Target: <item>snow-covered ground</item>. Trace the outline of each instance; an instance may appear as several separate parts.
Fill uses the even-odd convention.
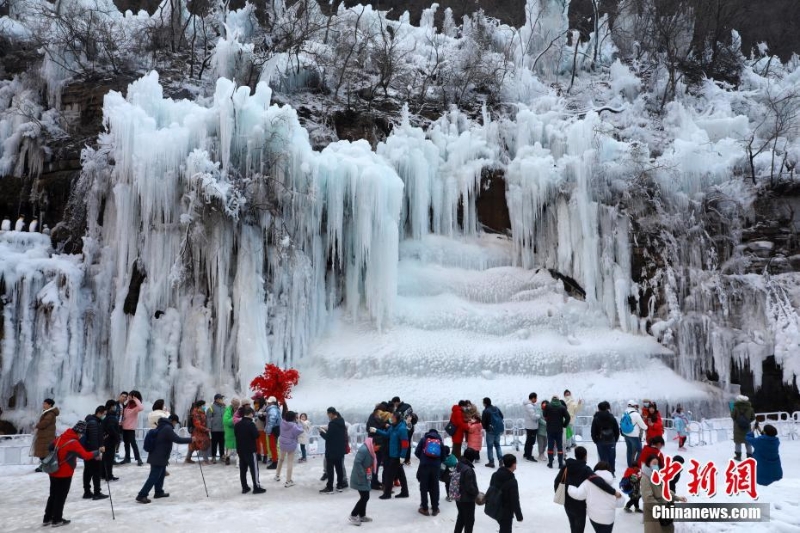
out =
[[[67,530],[86,532],[191,531],[195,533],[207,532],[250,531],[262,528],[274,533],[329,532],[342,528],[351,529],[346,520],[358,496],[352,489],[331,496],[319,494],[322,458],[311,458],[307,464],[295,465],[294,478],[296,485],[288,489],[272,479],[272,471],[261,470],[263,485],[269,490],[263,495],[241,495],[237,467],[214,465],[203,468],[210,496],[206,498],[198,465],[172,465],[165,486],[171,497],[145,505],[137,504],[134,499],[148,472],[148,467],[128,466],[117,468],[116,473],[121,479],[111,485],[116,520],[112,522],[109,500],[85,501],[81,499],[81,469],[76,474],[65,510],[65,517],[73,521]],[[800,532],[800,441],[785,441],[781,448],[784,479],[768,487],[759,487],[759,503],[771,503],[771,522],[754,524],[676,524],[676,532]],[[2,532],[39,531],[48,490],[46,475],[32,473],[32,467],[0,467],[0,500],[3,504],[0,520]],[[414,477],[417,463],[415,459],[407,470],[412,497],[406,500],[378,500],[378,491],[372,491],[367,513],[375,522],[361,526],[368,531],[393,533],[429,531],[452,531],[456,516],[455,504],[441,501],[442,512],[437,518],[418,515],[418,485]],[[567,520],[562,508],[552,502],[554,470],[549,470],[543,463],[522,462],[517,469],[524,521],[513,526],[515,531],[568,531]],[[702,463],[713,460],[720,466],[732,455],[732,442],[717,446],[695,447],[681,454],[687,459],[694,458]],[[618,533],[642,532],[642,516],[618,512],[614,530]],[[475,531],[481,533],[496,531],[496,525],[478,509]],[[480,489],[486,490],[492,470],[481,465],[476,468]],[[718,495],[711,501],[719,503],[748,500],[746,496],[733,498]],[[679,483],[679,493],[686,495],[688,475],[684,473]],[[624,461],[624,443],[617,445],[618,469]],[[594,446],[588,446],[591,464],[597,461]],[[723,467],[718,475],[718,487],[724,488]],[[675,454],[675,444],[670,442],[666,452]],[[689,502],[701,502],[701,498],[690,498]],[[348,468],[353,458],[347,457]]]

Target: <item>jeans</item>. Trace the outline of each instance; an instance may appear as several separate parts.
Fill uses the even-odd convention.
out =
[[[344,457],[341,456],[335,457],[326,456],[326,460],[327,488],[333,489],[334,470],[336,474],[337,488],[345,486],[343,465]]]
[[[424,509],[428,509],[428,496],[430,493],[430,502],[433,510],[439,510],[439,498],[440,494],[439,485],[439,473],[440,469],[437,464],[432,466],[420,466],[417,473],[417,478],[419,482],[421,502],[420,507]]]
[[[559,430],[556,432],[548,432],[548,451],[547,449],[548,457],[548,464],[552,464],[554,459],[554,451],[557,450],[558,460],[559,467],[563,466],[563,432]]]
[[[123,430],[123,437],[125,453],[125,457],[124,460],[129,463],[131,459],[130,452],[131,446],[133,449],[135,461],[141,461],[140,453],[136,442],[135,435],[135,430]]]
[[[456,502],[458,513],[455,526],[454,533],[472,533],[475,521],[476,502]]]
[[[84,461],[83,483],[84,493],[91,493],[91,485],[94,485],[94,494],[100,494],[101,490],[100,483],[100,479],[103,466],[101,460],[97,459],[93,459]]]
[[[526,429],[526,439],[524,445],[524,452],[523,457],[528,458],[532,457],[533,450],[533,446],[536,440],[537,436],[537,430],[531,429]]]
[[[306,460],[307,458],[307,452],[306,445],[304,444],[300,444],[301,458],[302,460]]]
[[[50,485],[50,491],[46,506],[44,517],[44,521],[60,522],[63,518],[63,510],[71,485],[72,477],[60,478],[49,476]]]
[[[155,486],[155,494],[160,494],[164,492],[163,487],[167,465],[161,466],[154,465],[150,464],[150,472],[148,478],[137,496],[143,498],[147,497],[151,489]]]
[[[632,437],[628,436],[624,436],[626,447],[626,452],[627,466],[632,467],[636,466],[642,449],[641,439],[637,436]]]
[[[400,463],[402,459],[389,457],[384,465],[383,488],[384,496],[390,496],[395,478],[399,479],[401,486],[401,494],[406,495],[409,493],[407,481],[404,470]]]
[[[595,533],[612,533],[614,524],[599,524],[591,520],[589,521],[594,529]]]
[[[252,478],[253,488],[259,488],[260,484],[258,464],[256,454],[240,454],[239,459],[240,481],[243,489],[248,488],[247,477],[248,470]]]
[[[217,456],[217,449],[219,452],[219,457],[222,458],[224,454],[224,432],[211,432],[211,457],[216,460]]]
[[[753,449],[750,443],[746,442],[744,443],[746,452],[748,455],[752,455],[753,451]],[[735,453],[741,455],[741,451],[742,443],[735,443]]]
[[[362,518],[366,515],[366,511],[367,503],[370,497],[370,491],[358,491],[360,497],[358,501],[351,512],[351,516],[357,516]]]
[[[616,443],[598,443],[596,444],[599,460],[602,461],[606,461],[610,466],[610,471],[615,475]]]
[[[500,439],[502,434],[495,434],[488,432],[486,434],[486,440],[488,452],[488,457],[489,463],[494,463],[493,450],[493,446],[495,450],[496,448],[499,463],[502,459],[502,455],[503,456],[500,444]]]

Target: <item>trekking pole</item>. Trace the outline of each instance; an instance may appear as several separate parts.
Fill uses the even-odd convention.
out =
[[[110,485],[110,476],[107,464],[104,464],[105,468],[105,473],[106,473],[105,477],[107,484],[107,489],[112,512],[112,520],[115,520],[115,513],[113,505],[113,499],[111,494]]]
[[[208,498],[209,496],[206,483],[203,472],[202,466],[202,462],[200,456],[199,450],[197,450],[197,455],[198,459],[197,463],[200,468],[201,476],[202,477],[206,495]]]

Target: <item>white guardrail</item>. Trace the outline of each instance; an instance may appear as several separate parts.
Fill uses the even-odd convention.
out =
[[[705,419],[690,422],[687,427],[687,445],[691,447],[708,445],[733,440],[733,420],[728,417]],[[30,456],[33,434],[0,435],[0,466],[17,465],[38,465],[38,459]],[[762,426],[768,423],[776,427],[779,437],[794,440],[800,438],[800,410],[793,413],[783,412],[756,413],[756,418]],[[518,419],[505,419],[505,431],[501,440],[501,446],[512,447],[517,451],[522,447],[525,439],[524,420]],[[427,431],[434,428],[445,437],[445,444],[450,443],[444,431],[448,419],[428,421],[420,421],[415,427],[412,444],[418,442]],[[348,432],[353,452],[367,438],[366,423],[350,424]],[[318,427],[312,427],[309,434],[308,455],[324,455],[325,441],[320,438]],[[575,434],[580,436],[584,442],[591,442],[591,416],[577,416],[575,422]],[[664,438],[667,443],[678,438],[671,418],[663,419],[665,431]],[[136,433],[136,440],[143,458],[147,455],[143,450],[144,437],[149,428],[137,428]],[[174,445],[172,454],[176,461],[184,459],[188,449],[188,445]],[[187,429],[182,427],[178,430],[178,434],[183,437],[189,436]],[[124,445],[120,445],[121,452]]]

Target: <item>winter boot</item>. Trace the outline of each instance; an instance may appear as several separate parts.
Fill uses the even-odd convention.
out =
[[[741,461],[741,452],[735,452],[734,459],[737,461]]]

